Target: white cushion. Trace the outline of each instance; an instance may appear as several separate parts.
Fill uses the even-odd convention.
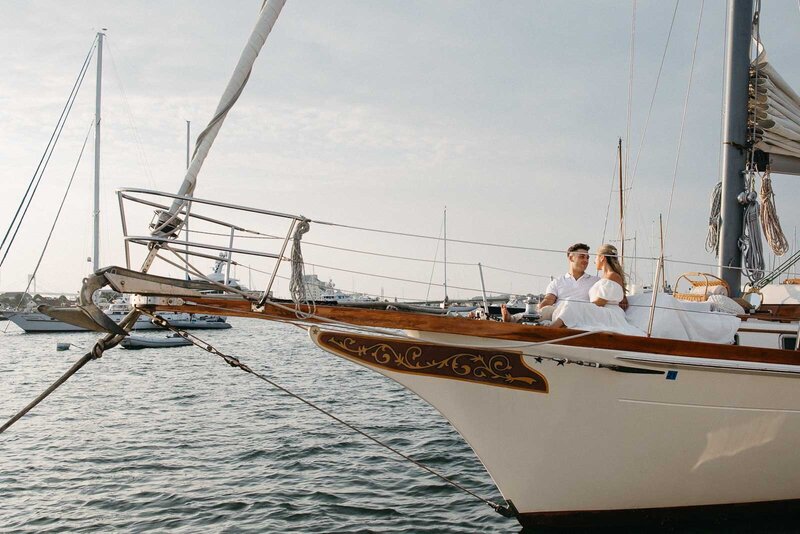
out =
[[[712,311],[718,311],[738,315],[744,314],[745,312],[744,308],[734,300],[724,295],[715,294],[708,297],[707,301],[711,303],[711,307]]]

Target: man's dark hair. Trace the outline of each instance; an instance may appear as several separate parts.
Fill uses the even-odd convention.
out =
[[[567,250],[567,254],[574,252],[578,250],[586,250],[587,252],[591,249],[590,248],[589,246],[583,243],[577,243],[570,246]]]

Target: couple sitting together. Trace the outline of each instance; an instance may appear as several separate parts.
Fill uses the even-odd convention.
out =
[[[645,335],[640,329],[627,322],[625,312],[626,307],[624,272],[620,263],[616,247],[606,244],[601,246],[597,254],[595,264],[600,276],[590,275],[585,272],[589,263],[589,246],[578,242],[567,249],[567,255],[570,267],[568,273],[551,281],[546,290],[545,295],[538,307],[543,319],[551,318],[553,327],[566,327],[584,330],[604,330],[630,335]],[[508,315],[505,311],[504,320],[508,320]]]

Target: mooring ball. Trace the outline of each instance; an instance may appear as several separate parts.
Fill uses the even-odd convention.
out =
[[[57,351],[65,351],[70,349],[70,343],[57,343]]]

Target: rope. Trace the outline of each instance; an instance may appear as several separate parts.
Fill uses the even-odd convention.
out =
[[[96,341],[92,349],[88,352],[80,359],[65,373],[35,399],[6,422],[0,429],[0,434],[6,430],[26,414],[65,382],[91,360],[98,359],[103,355],[104,351],[114,347],[124,338],[121,335],[109,334],[104,337]],[[140,314],[138,310],[132,310],[119,323],[122,328],[126,329],[133,326]]]
[[[314,302],[309,302],[306,293],[304,279],[304,265],[301,247],[301,242],[302,236],[310,230],[310,222],[306,219],[297,222],[292,239],[291,266],[291,278],[289,286],[291,298],[295,305],[296,309],[296,313],[300,313],[299,306],[302,302],[312,307]]]
[[[761,239],[761,233],[759,225],[759,205],[757,200],[753,200],[747,206],[745,210],[742,236],[739,239],[738,244],[743,256],[744,266],[742,271],[751,282],[755,282],[764,276],[764,272],[765,266],[763,254],[763,245]]]
[[[174,327],[162,317],[141,309],[141,312],[151,317],[154,323],[175,333],[186,339],[196,346],[212,354],[220,357],[230,366],[239,369],[260,379],[276,389],[301,402],[378,445],[392,452],[396,455],[437,477],[447,483],[486,504],[499,513],[503,515],[510,512],[510,508],[493,502],[476,494],[467,488],[430,468],[393,447],[338,417],[327,410],[293,392],[262,374],[254,370],[234,356],[223,353],[207,342],[189,332]],[[307,227],[301,234],[308,231]],[[302,222],[308,226],[307,221]]]
[[[761,189],[760,193],[762,204],[762,208],[760,214],[760,219],[764,234],[769,245],[776,256],[783,256],[789,249],[789,245],[787,240],[781,227],[774,200],[774,195],[769,171],[766,171],[761,178]]]
[[[711,195],[709,221],[709,226],[706,240],[705,249],[708,252],[714,252],[715,256],[719,255],[719,237],[722,220],[721,215],[721,202],[722,182],[718,182],[715,186]]]

